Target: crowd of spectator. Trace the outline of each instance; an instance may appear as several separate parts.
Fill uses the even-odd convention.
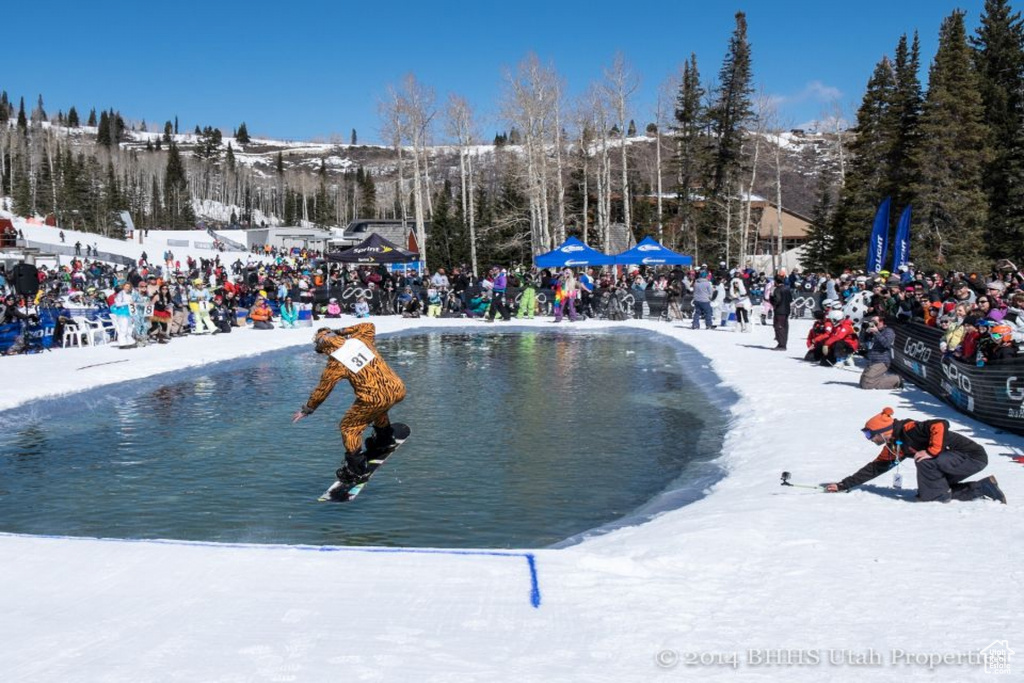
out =
[[[988,363],[1015,356],[1024,340],[1024,279],[1012,264],[1001,261],[992,274],[917,272],[911,264],[892,274],[779,272],[775,278],[751,268],[707,267],[640,267],[616,272],[611,268],[547,269],[494,266],[478,277],[469,267],[440,268],[429,274],[377,266],[328,264],[317,251],[256,245],[246,261],[222,262],[221,257],[178,260],[169,248],[153,263],[144,251],[134,267],[118,267],[102,261],[76,258],[68,266],[39,270],[39,292],[32,301],[16,300],[3,308],[29,315],[34,306],[53,310],[58,327],[70,321],[69,309],[93,309],[98,316],[131,316],[132,324],[122,321],[121,343],[167,342],[184,334],[221,334],[246,323],[257,329],[296,326],[304,311],[310,319],[396,314],[408,317],[477,317],[488,321],[549,315],[557,320],[599,316],[617,320],[655,315],[668,320],[692,319],[692,327],[729,328],[748,332],[759,312],[762,325],[773,317],[772,291],[783,285],[795,294],[816,294],[816,323],[808,340],[809,357],[818,362],[847,365],[855,353],[867,354],[871,347],[870,333],[860,320],[878,317],[899,322],[918,322],[943,331],[942,352],[964,362]],[[854,299],[864,301],[864,312],[852,321],[842,311]],[[11,289],[0,270],[0,293]],[[8,322],[25,323],[12,312],[5,314]],[[131,284],[131,296],[125,295],[124,283]]]

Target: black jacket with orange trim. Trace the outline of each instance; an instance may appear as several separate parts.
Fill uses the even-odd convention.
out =
[[[987,462],[987,455],[983,447],[970,439],[950,431],[948,421],[939,419],[918,422],[912,420],[894,421],[892,435],[886,443],[878,456],[855,473],[838,482],[838,490],[845,491],[871,480],[894,467],[897,461],[910,457],[921,451],[926,451],[933,457],[945,451],[956,451]]]

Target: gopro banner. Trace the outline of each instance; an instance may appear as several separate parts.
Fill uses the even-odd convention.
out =
[[[922,388],[950,404],[960,411],[990,425],[1024,435],[1024,358],[996,362],[981,367],[945,356],[939,351],[940,331],[919,323],[894,323],[892,327],[896,333],[892,369]]]

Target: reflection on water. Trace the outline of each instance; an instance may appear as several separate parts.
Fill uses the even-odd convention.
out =
[[[412,437],[354,504],[317,504],[315,498],[330,483],[343,455],[337,423],[351,400],[351,389],[342,384],[315,414],[295,426],[289,420],[315,384],[325,361],[306,348],[271,353],[218,371],[208,368],[184,381],[146,381],[99,389],[70,399],[42,402],[0,415],[0,530],[28,533],[255,542],[470,547],[531,547],[548,545],[628,515],[696,463],[715,457],[723,419],[681,370],[677,348],[636,334],[577,334],[537,333],[472,335],[433,333],[379,339],[379,347],[408,385],[408,397],[392,414],[412,427]]]

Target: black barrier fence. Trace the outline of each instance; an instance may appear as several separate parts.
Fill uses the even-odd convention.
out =
[[[939,330],[917,323],[893,324],[896,335],[892,368],[917,385],[955,407],[960,411],[990,425],[1024,435],[1024,358],[1000,361],[980,367],[954,359],[941,353],[938,349],[942,334]]]

